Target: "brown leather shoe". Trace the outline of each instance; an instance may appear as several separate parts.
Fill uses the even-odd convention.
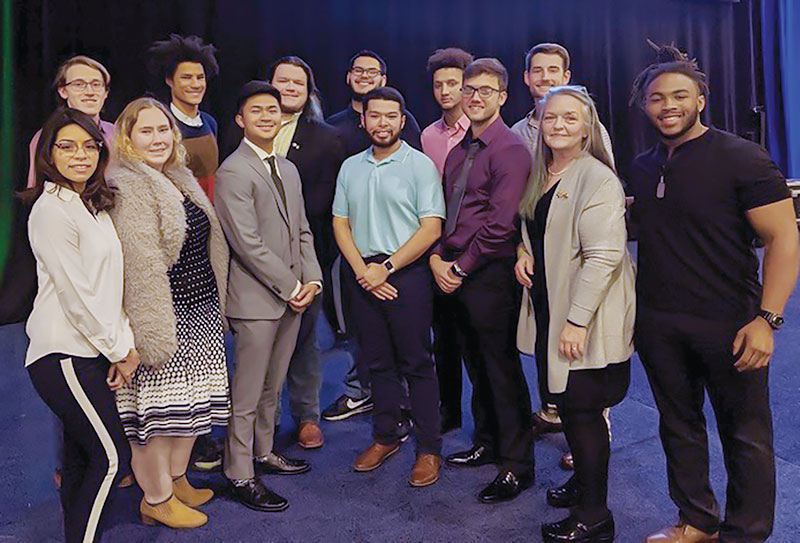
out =
[[[574,461],[573,456],[571,452],[567,452],[562,456],[560,460],[559,465],[562,469],[570,471],[574,469]]]
[[[646,543],[710,543],[719,541],[719,533],[708,534],[686,523],[679,523],[678,525],[669,527],[662,530],[647,537]]]
[[[423,487],[431,485],[439,480],[439,474],[442,463],[442,457],[432,453],[421,453],[417,455],[408,483],[413,487]]]
[[[324,439],[323,434],[319,425],[313,422],[304,422],[300,424],[298,435],[298,442],[299,446],[305,449],[314,449],[322,447],[324,443]]]
[[[389,445],[385,445],[375,442],[357,457],[354,463],[354,470],[358,472],[366,472],[374,470],[381,466],[383,462],[398,451],[400,447],[399,443]]]

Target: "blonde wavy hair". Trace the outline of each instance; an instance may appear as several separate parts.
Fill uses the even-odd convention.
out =
[[[544,112],[550,99],[558,95],[565,95],[573,97],[582,104],[582,115],[586,126],[588,137],[584,140],[582,151],[596,158],[616,172],[613,161],[605,147],[603,140],[600,120],[594,102],[585,87],[577,85],[566,85],[551,88],[548,92],[539,102],[536,108],[540,117]],[[540,127],[537,137],[532,170],[525,193],[520,204],[520,216],[527,219],[533,217],[536,204],[543,194],[543,190],[548,181],[548,168],[553,160],[552,150],[545,144],[543,132]]]
[[[182,143],[182,136],[175,119],[167,107],[160,102],[150,97],[141,97],[129,103],[122,112],[115,123],[115,134],[112,145],[112,155],[117,160],[132,162],[144,162],[144,158],[137,152],[132,143],[131,136],[133,128],[141,111],[150,108],[155,108],[164,113],[167,118],[173,134],[173,150],[164,165],[165,170],[175,166],[186,166],[186,150]]]

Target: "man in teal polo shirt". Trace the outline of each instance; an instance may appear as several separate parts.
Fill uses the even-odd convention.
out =
[[[417,457],[408,482],[413,486],[425,486],[435,483],[439,477],[441,444],[438,382],[434,368],[430,330],[432,321],[433,291],[430,271],[423,256],[440,236],[445,210],[441,181],[433,161],[398,138],[406,120],[404,99],[396,89],[384,87],[372,91],[364,97],[362,123],[372,142],[371,148],[347,159],[340,168],[333,207],[335,239],[349,267],[342,271],[343,281],[350,294],[351,310],[355,320],[355,333],[361,348],[358,371],[368,383],[371,379],[374,402],[373,427],[374,443],[355,459],[354,470],[361,472],[374,470],[400,448],[397,428],[400,421],[404,378],[407,383],[417,442]]]

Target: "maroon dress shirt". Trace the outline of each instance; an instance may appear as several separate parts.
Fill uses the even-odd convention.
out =
[[[518,210],[532,166],[531,155],[525,143],[504,122],[501,118],[497,118],[477,139],[480,145],[469,174],[455,229],[451,235],[441,239],[434,251],[447,260],[454,258],[462,270],[468,274],[478,268],[488,260],[515,255],[519,229]],[[443,178],[445,197],[448,204],[453,195],[454,186],[465,161],[469,145],[473,140],[471,128],[460,144],[452,149],[446,159]]]

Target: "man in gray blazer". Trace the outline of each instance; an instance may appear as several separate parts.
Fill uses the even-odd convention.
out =
[[[315,254],[312,235],[306,218],[298,170],[289,160],[275,155],[273,144],[281,123],[280,92],[264,81],[250,81],[240,91],[235,122],[244,130],[244,139],[217,171],[215,202],[220,221],[231,249],[232,258],[229,278],[227,315],[235,338],[235,371],[231,386],[232,410],[225,450],[224,473],[233,485],[235,495],[245,506],[262,511],[280,511],[289,506],[287,500],[268,490],[256,476],[254,461],[264,473],[298,474],[308,471],[311,466],[305,461],[289,459],[273,451],[275,409],[297,339],[302,314],[322,288],[322,273]]]

